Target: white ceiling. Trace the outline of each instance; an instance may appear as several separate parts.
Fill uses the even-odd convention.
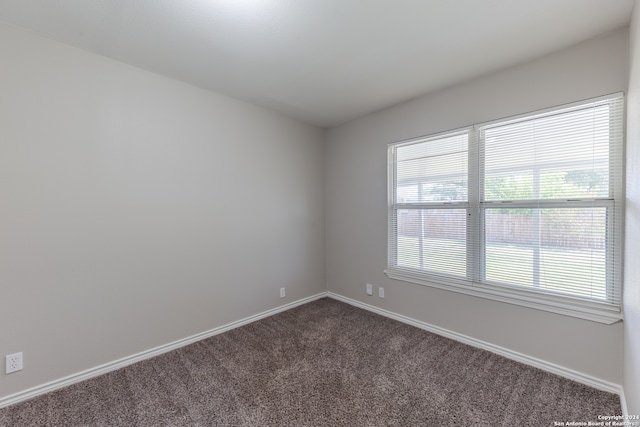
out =
[[[334,126],[368,113],[474,77],[523,62],[628,24],[634,0],[0,0],[0,20],[30,29],[56,40],[237,98],[280,111],[292,117],[323,127]]]

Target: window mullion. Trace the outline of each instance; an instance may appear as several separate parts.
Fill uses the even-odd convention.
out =
[[[467,278],[473,283],[477,283],[481,281],[483,268],[482,243],[482,222],[483,224],[481,207],[482,191],[482,164],[481,160],[482,130],[475,128],[470,130],[468,144],[469,144],[468,169],[468,198],[469,206],[467,212]]]

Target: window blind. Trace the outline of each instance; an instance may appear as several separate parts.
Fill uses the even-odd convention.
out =
[[[395,184],[393,191],[397,209],[393,213],[393,226],[396,236],[396,244],[392,249],[392,256],[399,267],[413,268],[439,275],[447,276],[452,275],[463,278],[466,276],[467,243],[468,177],[468,131],[422,140],[399,146],[395,152]]]
[[[623,98],[620,94],[475,126],[458,131],[389,144],[389,259],[387,274],[392,277],[570,314],[602,321],[613,321],[620,317],[621,293],[621,248],[623,184]]]

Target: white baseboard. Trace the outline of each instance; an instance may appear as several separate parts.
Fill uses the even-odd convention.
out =
[[[600,390],[620,395],[623,413],[626,413],[626,404],[623,391],[622,386],[546,361],[477,339],[427,323],[364,303],[332,292],[328,292],[327,296],[346,303],[419,328],[460,342],[498,354],[505,357],[578,382]]]
[[[620,394],[619,392],[620,397],[622,413],[623,416],[628,417],[629,414],[627,405],[626,400],[626,398],[623,387],[620,388]]]
[[[614,393],[620,396],[623,415],[628,415],[624,391],[621,385],[599,379],[586,374],[480,340],[380,308],[330,292],[323,292],[264,312],[182,339],[120,359],[38,386],[4,397],[0,399],[0,408],[14,404],[127,366],[185,346],[207,338],[256,321],[327,296],[346,303],[375,313],[463,343],[495,353],[505,357],[584,384],[605,391]]]
[[[327,296],[326,291],[318,294],[283,305],[207,331],[163,345],[129,356],[56,380],[4,397],[0,399],[0,408],[6,407],[61,388],[122,368],[137,362],[145,360],[225,332],[273,315]]]

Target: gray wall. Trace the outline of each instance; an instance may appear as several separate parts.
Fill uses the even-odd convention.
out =
[[[606,325],[389,279],[385,275],[387,243],[387,144],[393,142],[610,93],[627,90],[628,30],[619,30],[534,61],[481,78],[372,114],[329,131],[327,135],[326,166],[327,281],[329,291],[481,340],[551,362],[618,385],[622,382],[622,324]],[[385,287],[386,298],[368,297],[365,293],[366,282]]]
[[[624,380],[623,384],[630,414],[640,414],[640,262],[640,195],[640,0],[636,0],[634,10],[630,33],[630,74],[627,104],[627,195],[626,204],[625,275],[624,292],[623,296],[624,304]]]
[[[210,329],[324,291],[324,224],[323,131],[256,107],[88,53],[0,24],[0,285],[0,356],[23,350],[25,370],[9,375],[0,374],[0,397]],[[287,287],[287,298],[279,299],[279,287]]]

